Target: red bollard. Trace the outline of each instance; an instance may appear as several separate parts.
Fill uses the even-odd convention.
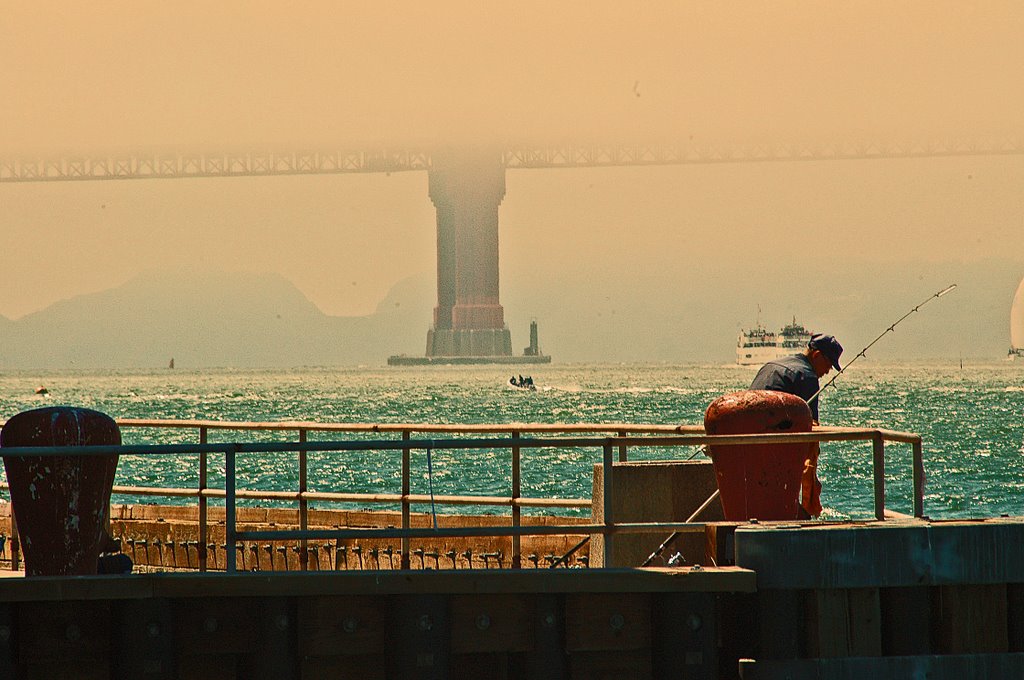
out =
[[[802,471],[814,443],[802,444],[766,444],[709,446],[709,454],[713,462],[725,517],[727,521],[764,520],[795,520],[800,518],[799,499]],[[705,431],[711,435],[811,432],[812,416],[806,401],[797,396],[777,391],[746,390],[721,396],[710,404],[705,413]]]
[[[26,575],[88,575],[97,573],[98,558],[105,542],[110,498],[118,460],[117,454],[83,456],[2,456],[10,490],[13,510],[24,550]],[[0,454],[3,447],[24,447],[121,445],[120,429],[111,417],[94,410],[61,406],[24,411],[10,418],[0,431]]]

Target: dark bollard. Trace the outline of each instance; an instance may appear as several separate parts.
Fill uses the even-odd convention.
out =
[[[110,540],[106,532],[111,493],[118,460],[117,453],[85,456],[2,456],[25,558],[26,576],[97,574],[99,556]],[[10,418],[0,431],[0,447],[30,447],[120,445],[121,438],[118,426],[109,416],[93,410],[70,407],[49,407],[22,412]]]
[[[130,557],[122,553],[102,554],[98,559],[97,574],[131,574],[133,567],[133,562]]]

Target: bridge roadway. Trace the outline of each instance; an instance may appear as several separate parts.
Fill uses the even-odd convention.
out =
[[[0,183],[249,176],[430,171],[439,152],[427,149],[323,149],[303,151],[255,151],[196,153],[145,151],[92,155],[63,155],[29,158],[0,157]],[[698,164],[951,157],[979,155],[1024,155],[1024,138],[982,138],[919,142],[812,144],[806,143],[717,146],[702,144],[653,144],[517,146],[491,152],[504,168],[529,169],[612,166]]]
[[[391,357],[390,364],[445,363],[543,363],[551,360],[540,351],[535,328],[531,328],[531,343],[521,356],[513,356],[510,332],[505,325],[499,290],[498,208],[505,195],[506,169],[692,164],[858,160],[1024,154],[1024,138],[985,138],[923,142],[814,144],[802,143],[721,147],[693,144],[653,144],[530,146],[482,149],[403,149],[223,152],[219,153],[135,152],[92,156],[68,155],[45,159],[0,159],[0,183],[192,178],[419,171],[429,172],[429,195],[435,206],[437,218],[437,303],[424,357]]]

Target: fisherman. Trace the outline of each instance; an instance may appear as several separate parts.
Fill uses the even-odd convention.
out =
[[[814,426],[819,424],[818,400],[816,396],[819,390],[819,379],[829,373],[831,369],[841,370],[839,359],[843,351],[841,344],[832,335],[814,334],[809,341],[807,348],[797,354],[776,359],[765,364],[759,371],[751,384],[751,389],[780,391],[798,396],[809,402]],[[801,507],[808,517],[817,517],[821,512],[820,497],[821,485],[816,473],[820,447],[815,443],[805,464],[801,485]]]

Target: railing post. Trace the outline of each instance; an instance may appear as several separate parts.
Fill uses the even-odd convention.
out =
[[[604,547],[603,564],[606,569],[612,565],[612,546],[614,537],[610,530],[614,526],[612,504],[613,447],[610,440],[603,446],[603,508],[605,529],[604,534]]]
[[[299,489],[300,497],[298,505],[299,509],[299,525],[300,531],[305,532],[308,528],[308,502],[304,496],[307,489],[307,452],[304,448],[299,453]],[[299,569],[304,572],[308,567],[307,539],[303,538],[299,542]],[[307,429],[299,429],[299,440],[300,444],[307,442]]]
[[[207,538],[208,499],[203,493],[208,489],[208,455],[205,451],[200,453],[199,468],[199,489],[200,493],[198,501],[199,517],[198,540],[197,553],[199,570],[204,573],[207,569],[207,554],[206,550]],[[207,444],[208,438],[208,429],[200,426],[199,437],[201,446]]]
[[[619,447],[619,462],[627,462],[627,447],[625,443],[621,443]],[[617,435],[621,438],[625,438],[628,434],[624,431],[620,431]]]
[[[884,520],[885,498],[885,473],[884,450],[884,441],[881,433],[877,432],[872,436],[873,452],[874,496],[874,502],[875,516],[877,520]]]
[[[410,550],[411,544],[408,534],[411,524],[409,496],[410,492],[410,477],[411,457],[409,445],[402,448],[402,499],[401,506],[403,535],[401,539],[401,550],[400,569],[407,570],[411,568]],[[402,436],[403,442],[408,442],[411,437],[411,432],[403,429]]]
[[[521,527],[521,508],[517,502],[521,495],[521,452],[518,444],[513,444],[512,449],[512,484],[511,495],[513,503],[511,507],[512,525],[515,530]],[[516,569],[521,568],[521,536],[515,533],[512,537],[512,545],[511,568]],[[512,430],[511,435],[514,441],[520,437],[520,431]]]
[[[18,571],[20,566],[20,539],[13,509],[13,503],[11,503],[11,546],[11,567],[12,571]]]
[[[225,452],[225,527],[226,561],[226,573],[236,573],[236,500],[235,496],[236,488],[235,481],[237,444],[231,444]]]
[[[912,443],[913,457],[913,513],[914,517],[920,518],[924,517],[923,500],[925,480],[923,461],[923,448],[921,440],[919,439]]]

